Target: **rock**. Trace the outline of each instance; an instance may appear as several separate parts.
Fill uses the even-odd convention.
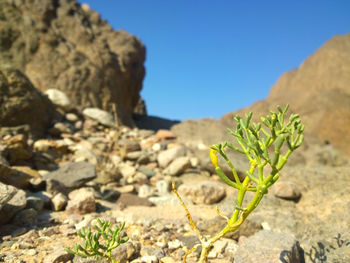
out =
[[[41,211],[44,207],[44,203],[43,199],[39,198],[41,197],[33,196],[29,196],[28,195],[27,200],[26,208],[32,208],[36,210],[37,211]]]
[[[76,114],[72,113],[68,113],[65,115],[65,119],[72,123],[76,123],[79,119],[79,118]]]
[[[17,189],[14,187],[13,186],[4,184],[0,182],[0,211],[4,205],[17,193]]]
[[[177,138],[177,137],[174,133],[169,130],[168,130],[161,129],[157,131],[155,135],[156,140],[160,141],[167,140],[173,140]]]
[[[0,90],[0,126],[16,126],[28,124],[33,134],[38,135],[42,135],[49,126],[50,122],[56,115],[54,105],[40,91],[36,90],[32,84],[28,79],[21,71],[13,69],[2,69],[0,72],[0,86],[2,87]],[[0,11],[1,12],[5,11],[6,8]]]
[[[5,140],[5,142],[7,146],[6,148],[7,158],[11,164],[15,164],[17,160],[27,160],[31,158],[32,157],[32,153],[31,149],[28,144],[26,136],[22,134],[18,134],[16,135],[11,137]]]
[[[138,191],[138,196],[142,198],[146,198],[150,197],[154,195],[154,190],[151,186],[144,184],[145,185],[141,185]]]
[[[141,248],[140,243],[132,241],[130,241],[121,245],[112,251],[112,255],[114,259],[118,262],[127,262],[137,257],[139,253]]]
[[[58,170],[49,173],[43,176],[43,180],[49,180],[56,181],[70,189],[74,189],[83,186],[87,182],[95,178],[96,178],[96,171],[95,166],[87,162],[79,162],[75,163],[66,163],[61,165]]]
[[[158,155],[157,160],[160,167],[164,168],[176,158],[185,155],[185,148],[182,146],[178,146],[164,151],[161,151]]]
[[[12,198],[8,200],[5,204],[3,204],[2,208],[0,211],[0,224],[4,224],[10,221],[14,215],[26,207],[26,193],[22,190],[18,190],[13,196]]]
[[[298,242],[292,234],[288,233],[279,233],[271,231],[266,230],[262,230],[250,237],[246,238],[241,242],[239,242],[239,246],[234,257],[235,258],[234,262],[237,263],[260,263],[271,262],[278,262],[282,259],[284,259],[284,262],[293,263],[300,263],[305,262],[304,259],[303,251],[300,247]]]
[[[131,178],[135,175],[136,171],[136,168],[135,167],[124,163],[125,164],[120,165],[120,169],[119,167],[121,173],[124,178]]]
[[[163,172],[165,174],[167,174],[171,176],[176,176],[181,174],[192,165],[189,158],[187,157],[178,157],[169,164]]]
[[[221,200],[226,196],[226,192],[224,186],[220,183],[218,183],[210,181],[203,181],[199,183],[189,184],[182,184],[178,189],[179,194],[186,197],[196,204],[207,204],[207,205],[219,202]]]
[[[272,187],[272,191],[273,193],[276,197],[288,200],[298,200],[301,196],[301,194],[296,184],[292,182],[286,181],[277,181]]]
[[[73,213],[78,214],[82,214],[91,213],[96,211],[96,204],[94,194],[94,192],[87,188],[81,188],[71,192],[69,195],[69,200],[66,208],[66,212],[69,214]]]
[[[122,193],[117,201],[117,205],[118,204],[121,206],[153,206],[153,203],[144,198],[139,197],[136,195],[128,193]]]
[[[37,218],[38,214],[36,210],[32,208],[28,208],[30,209],[25,209],[17,213],[13,219],[13,224],[14,224],[18,226],[33,226],[37,224]]]
[[[65,93],[57,89],[49,89],[44,92],[48,97],[53,104],[67,111],[71,110],[72,107],[72,103],[68,97]]]
[[[162,196],[163,195],[169,194],[171,187],[171,182],[167,180],[160,180],[156,182],[156,188],[158,195]]]
[[[49,134],[55,137],[60,137],[62,133],[63,134],[70,134],[72,133],[72,129],[71,131],[69,124],[61,122],[56,122],[53,127],[49,130]]]
[[[30,174],[24,173],[18,170],[12,168],[6,165],[0,163],[0,181],[6,184],[12,185],[18,188],[26,189],[29,185],[32,178]]]
[[[58,249],[58,250],[51,253],[47,256],[45,258],[43,262],[44,263],[55,263],[68,262],[69,260],[73,260],[74,256],[74,255],[67,252],[62,248],[63,249]]]
[[[112,114],[109,114],[111,113],[105,111],[98,108],[85,108],[82,113],[86,116],[108,127],[112,127],[115,125]]]
[[[121,140],[119,140],[118,143],[120,145],[121,149],[122,150],[124,155],[128,155],[126,154],[133,152],[137,152],[141,150],[141,146],[140,146],[139,142],[133,140],[123,139]]]
[[[51,199],[52,205],[54,211],[62,211],[66,207],[68,200],[67,196],[66,196],[62,193],[58,193]]]
[[[71,105],[76,105],[80,107],[97,107],[110,112],[116,104],[116,111],[121,122],[129,125],[133,123],[132,115],[140,100],[140,93],[145,72],[143,64],[145,59],[145,47],[138,39],[122,30],[116,31],[93,10],[83,11],[81,5],[74,1],[66,1],[59,4],[48,2],[44,4],[37,2],[30,2],[26,7],[20,2],[5,1],[1,7],[0,17],[9,14],[3,27],[4,32],[2,40],[6,45],[0,55],[0,59],[5,66],[9,65],[22,70],[28,75],[35,86],[42,91],[53,87],[64,92],[71,101]],[[26,12],[25,16],[19,15]],[[32,116],[40,116],[39,113]]]

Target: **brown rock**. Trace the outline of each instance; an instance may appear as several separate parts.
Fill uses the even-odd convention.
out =
[[[152,205],[154,204],[147,200],[149,199],[139,197],[136,195],[128,193],[122,193],[116,203],[123,207],[126,206],[154,206]]]
[[[116,103],[118,116],[123,123],[132,123],[132,114],[140,99],[139,93],[141,89],[145,71],[143,64],[145,59],[145,47],[137,38],[123,31],[114,31],[110,25],[92,10],[83,9],[76,1],[31,1],[25,4],[8,0],[0,2],[0,16],[7,19],[1,21],[2,35],[2,51],[0,55],[0,59],[4,65],[11,65],[24,71],[36,87],[41,90],[46,90],[52,88],[58,89],[64,92],[73,103],[71,104],[86,107],[97,107],[108,111],[112,111],[112,105]],[[37,118],[41,114],[33,114],[37,122],[44,122],[46,118]],[[35,112],[37,107],[32,107]]]
[[[272,191],[275,196],[279,198],[290,200],[297,200],[300,198],[301,194],[301,193],[296,184],[292,182],[286,181],[277,181],[272,187]]]
[[[92,190],[87,188],[81,188],[71,192],[69,195],[69,200],[66,208],[66,212],[69,214],[73,213],[78,214],[82,214],[91,213],[96,211],[96,204],[94,194]]]
[[[159,129],[155,135],[155,138],[160,141],[167,140],[172,140],[177,138],[177,137],[174,133],[169,130],[160,129],[160,131]]]
[[[54,105],[40,91],[36,90],[27,77],[18,70],[8,69],[0,70],[0,126],[17,126],[25,124],[28,124],[35,135],[39,135],[43,134],[50,124],[50,120],[56,116],[55,114]],[[0,14],[4,11],[1,7],[0,9]],[[0,53],[0,57],[5,54],[4,53]]]

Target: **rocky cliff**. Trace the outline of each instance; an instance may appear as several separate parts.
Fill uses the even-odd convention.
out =
[[[196,136],[200,135],[200,126],[206,126],[205,131],[209,130],[218,129],[213,133],[218,139],[218,134],[221,134],[221,139],[227,137],[226,132],[222,127],[231,127],[233,123],[232,119],[233,115],[237,114],[241,115],[252,110],[257,118],[271,110],[275,110],[277,105],[281,105],[290,104],[292,111],[299,113],[306,127],[305,132],[308,136],[307,139],[316,139],[323,143],[330,143],[345,153],[350,156],[350,136],[349,132],[350,126],[350,34],[346,34],[333,37],[314,53],[303,62],[298,68],[283,74],[272,88],[268,96],[265,100],[259,101],[248,107],[233,113],[225,114],[215,125],[210,125],[210,121],[206,120],[202,120],[200,125],[194,121],[182,123],[172,129],[179,134],[188,129],[199,131]],[[208,137],[208,131],[201,137],[205,138],[204,142],[213,143],[215,142]]]
[[[145,73],[144,63],[145,57],[145,47],[136,37],[123,31],[114,31],[112,27],[95,12],[89,9],[87,5],[80,5],[74,0],[1,0],[0,5],[0,68],[15,68],[20,70],[28,77],[35,87],[42,91],[53,88],[63,90],[70,98],[74,106],[87,107],[97,107],[111,111],[113,103],[117,104],[118,116],[124,124],[131,124],[133,111],[141,99],[139,94]]]

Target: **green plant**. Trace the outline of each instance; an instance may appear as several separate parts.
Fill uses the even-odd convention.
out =
[[[227,221],[227,225],[216,235],[210,238],[206,238],[202,236],[193,221],[190,213],[178,193],[173,182],[173,191],[179,199],[186,212],[187,217],[192,227],[200,240],[200,244],[196,245],[186,253],[183,262],[186,262],[186,257],[191,253],[199,246],[201,246],[201,253],[199,262],[207,262],[208,254],[212,245],[226,234],[237,230],[245,220],[250,213],[258,206],[264,195],[268,193],[268,188],[272,186],[279,178],[279,173],[284,166],[292,152],[302,144],[304,127],[301,123],[298,114],[291,114],[288,121],[285,124],[285,115],[289,107],[288,105],[283,109],[278,106],[278,112],[273,112],[265,118],[261,118],[262,123],[251,123],[252,113],[246,114],[244,119],[238,116],[233,117],[236,124],[235,130],[227,129],[237,140],[237,145],[227,141],[222,144],[216,144],[211,146],[210,153],[211,160],[219,177],[228,185],[238,190],[237,198],[235,199],[234,210],[230,218],[223,215],[217,207],[217,213]],[[246,177],[241,181],[234,166],[226,155],[226,147],[246,156],[250,164],[250,169],[246,171]],[[231,169],[234,180],[230,180],[220,167],[217,155],[218,152]],[[256,193],[245,208],[243,202],[247,190]],[[270,167],[270,171],[265,177],[263,168]],[[282,152],[282,147],[285,143],[286,145]]]
[[[123,223],[120,227],[116,225],[113,231],[111,228],[111,223],[112,222],[97,218],[97,223],[99,224],[93,225],[94,233],[92,232],[91,227],[88,227],[86,231],[83,227],[80,231],[76,232],[84,241],[83,246],[76,243],[74,245],[74,250],[66,249],[68,253],[74,254],[84,258],[93,257],[96,261],[99,257],[108,259],[111,263],[117,263],[117,261],[112,258],[111,254],[112,250],[116,248],[120,245],[128,241],[128,236],[121,237],[120,235],[122,230],[124,229],[125,223]]]

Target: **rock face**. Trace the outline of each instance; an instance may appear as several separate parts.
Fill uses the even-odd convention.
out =
[[[33,87],[33,86],[26,76],[18,70],[10,69],[0,70],[0,126],[17,126],[25,124],[29,125],[33,133],[38,135],[42,134],[49,125],[51,120],[54,118],[55,114],[54,106],[47,97]]]
[[[123,31],[114,31],[111,26],[96,13],[88,8],[83,8],[74,0],[52,0],[18,1],[6,0],[0,2],[0,59],[2,68],[10,66],[22,70],[28,77],[37,89],[44,91],[53,88],[63,91],[72,101],[73,105],[78,105],[84,107],[97,107],[106,110],[112,110],[112,104],[116,103],[118,116],[125,125],[132,122],[131,115],[140,100],[139,93],[142,87],[142,83],[145,73],[143,63],[145,59],[145,47],[137,38]]]

